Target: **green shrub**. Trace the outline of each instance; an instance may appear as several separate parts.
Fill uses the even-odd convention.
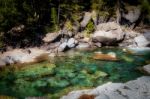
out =
[[[93,32],[95,28],[94,23],[95,22],[90,21],[87,25],[85,30],[87,30],[89,34]]]
[[[68,21],[65,23],[65,27],[70,31],[72,31],[73,30],[73,26],[71,21]]]

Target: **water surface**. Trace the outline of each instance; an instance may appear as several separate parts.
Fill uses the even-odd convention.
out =
[[[123,52],[122,49],[118,48],[100,48],[102,49],[98,49],[90,51],[78,51],[72,52],[65,57],[57,57],[48,61],[43,62],[24,66],[11,66],[0,70],[0,95],[3,95],[12,96],[20,99],[24,99],[25,97],[40,96],[47,96],[51,99],[56,99],[70,91],[80,89],[92,88],[100,85],[110,81],[113,82],[124,82],[135,79],[145,74],[140,73],[136,68],[144,65],[147,63],[144,61],[150,60],[150,53],[146,53],[143,55],[133,55],[126,53]],[[121,60],[119,61],[105,61],[95,60],[91,57],[93,56],[95,51],[102,51],[103,53],[114,52],[118,55],[116,56]]]

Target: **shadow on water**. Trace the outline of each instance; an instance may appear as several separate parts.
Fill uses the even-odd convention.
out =
[[[43,62],[26,66],[19,66],[21,67],[13,66],[4,68],[0,70],[0,95],[5,95],[12,96],[16,97],[20,99],[24,99],[25,97],[36,96],[47,96],[53,99],[56,99],[66,93],[72,90],[80,89],[89,88],[95,87],[110,81],[113,82],[124,82],[135,79],[145,74],[140,73],[136,68],[144,65],[147,63],[144,61],[150,60],[150,53],[138,56],[139,55],[133,55],[126,53],[123,52],[122,49],[114,48],[101,48],[103,49],[98,49],[90,51],[78,51],[73,53],[75,54],[68,54],[68,56],[64,57],[58,57],[54,59],[51,63],[48,61]],[[116,56],[121,60],[119,61],[105,61],[95,60],[91,57],[93,56],[95,51],[102,51],[103,53],[114,52],[118,55]]]

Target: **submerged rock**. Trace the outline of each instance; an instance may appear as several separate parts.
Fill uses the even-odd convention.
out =
[[[132,58],[128,57],[124,55],[120,57],[122,58],[122,59],[128,62],[133,62],[135,60]]]
[[[115,61],[119,60],[116,56],[116,54],[112,52],[111,52],[107,54],[99,53],[95,53],[93,57],[93,59],[98,60],[102,60]]]

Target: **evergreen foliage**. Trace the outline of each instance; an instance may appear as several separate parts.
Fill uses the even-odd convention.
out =
[[[106,18],[112,17],[116,17],[116,9],[118,8],[117,3],[119,1],[119,2],[123,2],[125,1],[132,4],[133,3],[137,4],[138,2],[138,6],[140,4],[144,15],[144,19],[147,23],[148,22],[150,21],[150,1],[148,0],[136,0],[132,1],[128,0],[73,0],[72,1],[68,0],[0,0],[0,33],[4,31],[4,35],[0,35],[2,36],[0,38],[2,42],[3,36],[6,36],[6,33],[12,29],[13,27],[18,26],[22,24],[25,25],[27,31],[24,33],[26,33],[24,37],[27,35],[28,36],[27,32],[31,32],[30,37],[34,37],[36,35],[37,31],[42,33],[44,32],[46,33],[52,31],[57,31],[64,26],[67,21],[71,23],[67,24],[69,25],[69,27],[75,23],[79,23],[81,20],[85,11],[90,11],[95,10],[99,16]],[[92,26],[91,22],[88,27],[92,27]],[[90,31],[92,30],[91,28]]]

